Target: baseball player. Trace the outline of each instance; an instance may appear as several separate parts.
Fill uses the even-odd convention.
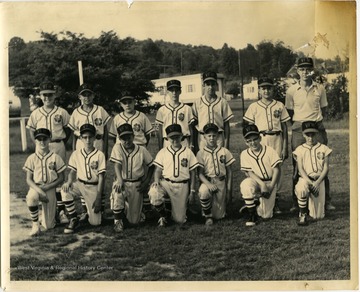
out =
[[[68,126],[70,116],[67,111],[62,108],[55,105],[56,91],[54,84],[50,82],[43,82],[40,86],[40,97],[44,105],[32,111],[27,124],[29,131],[31,140],[36,144],[34,134],[35,129],[46,128],[51,132],[51,139],[49,145],[49,149],[60,156],[65,163],[66,161],[66,154],[65,145],[70,135],[71,131]],[[56,188],[57,208],[57,219],[61,224],[65,224],[69,222],[65,212],[65,207],[61,199],[60,188]]]
[[[167,81],[167,94],[170,98],[169,102],[160,107],[157,112],[156,118],[156,122],[159,129],[158,138],[159,150],[170,145],[166,138],[166,134],[165,130],[169,125],[174,124],[178,124],[181,126],[183,133],[183,138],[182,145],[187,146],[190,148],[193,148],[193,128],[191,125],[194,121],[194,119],[191,107],[187,105],[180,102],[179,100],[181,92],[181,82],[175,79]]]
[[[55,218],[56,212],[56,201],[55,188],[64,181],[64,176],[63,171],[67,168],[61,157],[49,149],[51,134],[50,130],[44,128],[40,128],[34,131],[34,135],[36,146],[35,153],[30,155],[27,159],[23,168],[26,173],[26,181],[30,189],[29,190],[26,197],[27,205],[29,209],[32,222],[32,229],[29,236],[35,236],[40,233],[39,216],[39,201],[42,201],[42,226],[46,229],[54,228],[56,224]]]
[[[282,161],[275,150],[268,146],[261,144],[261,136],[257,126],[253,124],[245,125],[243,129],[243,135],[248,149],[242,151],[240,156],[241,170],[244,171],[247,177],[240,183],[240,190],[243,197],[250,216],[248,221],[246,222],[246,226],[254,226],[256,223],[257,215],[263,218],[272,218],[275,201],[276,191],[276,185],[278,181],[279,173],[279,166]]]
[[[199,163],[198,173],[201,184],[198,192],[203,213],[206,219],[205,224],[208,225],[213,225],[213,219],[221,219],[225,217],[226,213],[226,205],[231,202],[232,188],[232,171],[231,166],[235,161],[235,160],[229,150],[216,144],[218,136],[219,129],[214,123],[209,123],[204,126],[203,131],[206,142],[206,146],[197,153],[196,157]]]
[[[329,169],[329,157],[332,151],[330,148],[325,145],[318,142],[318,126],[316,122],[310,121],[302,122],[302,131],[306,142],[303,144],[297,147],[293,154],[297,162],[298,169],[300,176],[298,182],[295,187],[295,193],[298,199],[299,211],[299,220],[298,225],[302,226],[307,225],[307,212],[309,211],[310,218],[321,219],[325,217],[325,184],[324,179],[328,173]]]
[[[142,193],[147,192],[149,184],[153,174],[154,169],[152,156],[145,147],[137,145],[133,143],[134,137],[134,133],[131,124],[121,124],[117,130],[120,143],[115,144],[112,150],[110,159],[114,164],[116,179],[113,184],[112,191],[110,198],[110,204],[114,214],[114,228],[115,232],[122,232],[124,227],[123,220],[126,215],[127,221],[131,224],[138,224],[140,220],[143,202],[143,197]],[[147,171],[145,177],[145,169]]]
[[[202,130],[205,125],[209,123],[215,123],[219,128],[219,134],[217,144],[226,148],[229,149],[230,141],[230,127],[229,122],[233,115],[230,107],[227,101],[223,98],[216,95],[217,83],[217,74],[214,72],[203,73],[204,95],[194,103],[192,107],[194,118],[197,123],[196,127],[198,134],[198,147],[200,151],[206,144]]]
[[[314,121],[318,123],[318,139],[320,143],[327,145],[328,140],[326,131],[322,121],[325,114],[327,105],[328,105],[325,88],[320,84],[313,81],[312,78],[314,71],[314,62],[312,58],[299,58],[296,65],[298,74],[300,77],[299,81],[287,89],[285,104],[291,118],[292,124],[292,137],[291,141],[292,151],[305,142],[302,132],[302,123],[306,121]],[[326,175],[325,180],[325,206],[326,210],[334,210],[335,208],[331,203],[329,178]],[[290,209],[294,212],[297,208],[297,199],[294,191],[299,175],[296,166],[296,162],[293,158],[293,168],[294,172],[293,181],[293,194],[294,206]]]
[[[95,95],[91,84],[83,83],[78,90],[78,96],[82,104],[74,110],[70,118],[69,126],[73,131],[74,135],[73,144],[73,150],[79,149],[84,147],[83,139],[79,139],[80,133],[80,127],[85,124],[90,124],[96,127],[96,133],[94,147],[104,153],[106,158],[108,154],[108,133],[107,124],[111,118],[103,107],[95,104],[93,102]],[[81,195],[82,211],[80,215],[80,221],[85,221],[87,218],[87,214],[86,205],[83,197]],[[102,210],[105,206],[105,195],[103,192],[102,203]]]
[[[150,201],[160,215],[159,226],[164,227],[167,223],[169,208],[171,206],[171,216],[174,221],[181,224],[186,222],[186,211],[188,198],[193,202],[195,193],[195,172],[199,164],[193,152],[188,147],[181,145],[182,131],[180,124],[174,124],[169,126],[165,129],[167,137],[172,145],[161,149],[156,156],[154,163],[156,167],[154,174],[154,181],[149,191]],[[189,181],[191,186],[190,199],[189,196]],[[171,203],[165,203],[168,197]]]
[[[272,147],[283,161],[288,157],[288,141],[287,126],[286,122],[290,120],[290,117],[283,103],[280,102],[273,99],[274,89],[273,79],[265,77],[258,80],[258,87],[260,100],[251,104],[247,110],[243,118],[245,122],[256,125],[258,128],[262,137],[262,144]],[[282,213],[277,203],[277,198],[275,199],[274,213],[278,214]],[[282,177],[282,172],[280,167],[279,181],[277,187],[277,192],[280,192]]]
[[[70,219],[68,226],[64,229],[64,233],[73,233],[79,224],[79,220],[75,208],[74,196],[78,196],[82,195],[85,201],[89,223],[92,225],[101,225],[101,195],[104,189],[104,178],[106,170],[106,161],[104,153],[94,147],[94,143],[96,138],[96,129],[94,125],[90,124],[85,124],[80,127],[80,138],[84,144],[84,148],[80,148],[74,151],[70,157],[68,167],[70,171],[67,182],[63,184],[61,193]]]

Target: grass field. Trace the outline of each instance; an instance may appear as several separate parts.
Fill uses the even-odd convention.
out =
[[[201,216],[189,213],[187,223],[182,226],[172,225],[164,229],[158,229],[155,218],[138,227],[126,229],[123,234],[114,234],[112,230],[112,222],[106,222],[100,227],[82,226],[77,234],[69,235],[63,234],[63,227],[58,227],[45,233],[36,238],[28,238],[23,235],[29,232],[31,222],[26,212],[26,204],[24,200],[27,190],[25,175],[21,170],[28,154],[17,151],[18,141],[10,128],[10,144],[13,155],[10,155],[10,184],[12,208],[11,217],[13,239],[11,243],[11,280],[50,280],[129,281],[196,281],[295,280],[350,280],[350,211],[349,166],[349,136],[347,132],[335,131],[329,133],[329,145],[333,150],[330,165],[331,192],[336,210],[327,213],[324,220],[314,222],[305,228],[298,228],[296,214],[285,213],[265,221],[250,229],[245,227],[245,219],[240,217],[238,211],[243,204],[239,192],[239,183],[244,177],[239,168],[239,152],[245,148],[240,129],[232,128],[231,151],[236,159],[234,166],[234,188],[233,201],[228,213],[228,217],[209,228],[204,227]],[[291,167],[289,159],[284,164],[286,193],[281,194],[281,208],[287,211],[291,205]],[[113,173],[113,166],[109,163],[107,176],[106,193],[109,194]],[[153,155],[158,151],[153,138],[149,147]],[[21,239],[16,239],[18,232]]]

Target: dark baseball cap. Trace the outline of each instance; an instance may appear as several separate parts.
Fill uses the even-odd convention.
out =
[[[202,78],[203,76],[203,82],[205,83],[207,81],[215,81],[216,83],[217,79],[217,74],[214,72],[204,72]]]
[[[306,121],[302,123],[302,132],[305,133],[311,133],[309,132],[317,133],[318,131],[318,127],[316,122],[312,121]]]
[[[207,124],[203,127],[203,131],[205,134],[211,131],[218,133],[219,129],[217,125],[213,123],[209,123]]]
[[[125,100],[135,100],[135,97],[131,95],[122,95],[124,96],[120,97],[119,101],[121,102]]]
[[[132,134],[134,135],[133,129],[131,125],[127,123],[120,125],[117,129],[117,133],[118,133],[120,137],[126,135]]]
[[[40,84],[40,94],[53,93],[55,93],[56,92],[54,84],[50,82],[42,82],[44,83]]]
[[[92,92],[90,93],[94,93],[93,88],[93,86],[92,85],[87,83],[83,83],[78,89],[78,93],[79,95],[84,92],[87,91]]]
[[[80,135],[84,134],[85,132],[89,132],[93,134],[94,136],[96,133],[96,129],[93,125],[89,124],[85,124],[81,126],[80,129]]]
[[[167,87],[167,89],[169,89],[173,87],[176,87],[181,89],[181,82],[178,80],[169,80],[166,85]]]
[[[259,78],[258,81],[258,87],[267,86],[273,86],[274,84],[273,85],[273,81],[272,79],[267,77],[262,77],[264,78]]]
[[[243,130],[243,134],[244,138],[248,137],[250,135],[260,135],[260,133],[257,126],[253,124],[248,125],[244,126]]]
[[[51,133],[49,129],[43,128],[39,128],[34,131],[34,135],[35,139],[36,139],[41,136],[48,137],[46,138],[51,138]]]
[[[301,67],[314,67],[314,63],[312,58],[304,57],[305,58],[300,58],[298,59],[296,64],[298,68]]]
[[[178,135],[182,135],[182,129],[180,125],[178,124],[171,124],[173,125],[169,125],[165,130],[167,137],[170,137]]]

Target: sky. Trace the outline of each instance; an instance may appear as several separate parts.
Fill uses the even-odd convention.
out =
[[[341,56],[348,43],[355,39],[355,30],[350,28],[355,25],[355,17],[351,16],[356,6],[349,2],[325,3],[320,4],[313,1],[231,1],[227,2],[221,1],[204,2],[197,1],[185,2],[171,1],[152,2],[135,0],[129,9],[126,1],[108,2],[9,2],[1,4],[3,36],[6,42],[15,36],[22,37],[26,42],[40,39],[38,31],[52,32],[56,33],[65,30],[77,33],[82,33],[87,37],[98,37],[102,31],[114,30],[121,39],[130,36],[138,40],[151,39],[195,45],[207,45],[219,49],[225,43],[236,49],[243,49],[248,43],[255,45],[263,40],[276,41],[280,40],[295,50],[311,42],[316,34],[324,35],[330,44],[328,49],[321,42],[316,49],[314,57],[331,58],[338,54]],[[306,47],[301,49],[305,54],[313,55],[313,47]]]

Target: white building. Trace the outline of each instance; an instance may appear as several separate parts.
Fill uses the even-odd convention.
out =
[[[258,88],[257,79],[254,79],[250,82],[252,83],[244,84],[243,87],[244,100],[257,100],[258,98]]]

